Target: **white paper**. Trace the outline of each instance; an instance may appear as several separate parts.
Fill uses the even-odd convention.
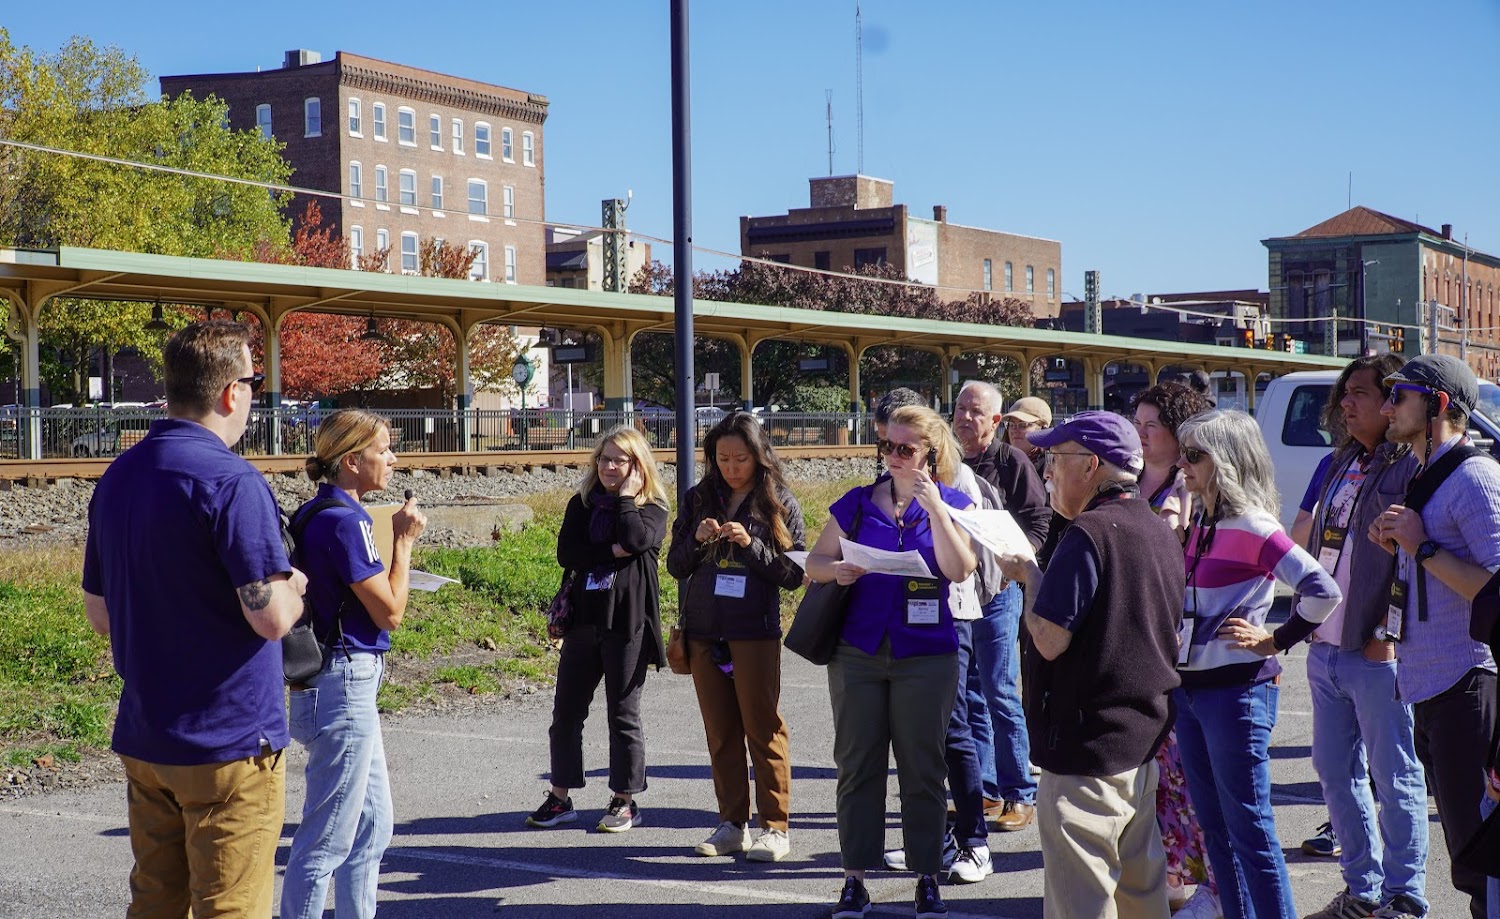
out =
[[[409,589],[430,592],[434,592],[446,584],[460,583],[456,580],[413,569],[409,573]]]
[[[873,573],[930,578],[934,576],[921,554],[915,550],[898,552],[869,547],[841,538],[843,560]]]
[[[791,560],[805,571],[806,567],[807,559],[810,553],[809,551],[788,551],[783,554]]]
[[[1035,559],[1034,551],[1029,540],[1010,512],[1004,510],[979,508],[963,510],[949,507],[948,511],[954,523],[970,534],[971,538],[983,548],[996,555],[1014,555],[1029,559]]]

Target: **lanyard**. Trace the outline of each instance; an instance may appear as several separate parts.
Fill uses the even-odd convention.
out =
[[[1186,579],[1192,595],[1192,612],[1195,617],[1199,610],[1196,575],[1199,565],[1211,546],[1219,519],[1217,512],[1210,518],[1205,520],[1206,512],[1200,511],[1194,526],[1194,548]]]

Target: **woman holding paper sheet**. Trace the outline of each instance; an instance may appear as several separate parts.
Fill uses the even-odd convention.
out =
[[[781,678],[780,592],[800,587],[804,570],[785,554],[806,549],[801,509],[785,482],[781,463],[761,425],[749,412],[734,412],[719,422],[704,438],[705,476],[689,493],[675,524],[666,568],[674,578],[689,581],[681,597],[681,627],[686,635],[692,676],[704,724],[720,821],[713,833],[694,848],[697,855],[720,856],[745,851],[749,860],[777,862],[789,853],[788,825],[791,776],[787,728],[779,709]],[[756,807],[762,832],[752,839],[748,827],[751,804],[747,751],[755,773]]]
[[[291,844],[281,902],[282,917],[321,917],[331,880],[338,917],[374,917],[380,862],[393,833],[392,804],[376,700],[391,632],[400,626],[407,605],[411,552],[427,521],[410,497],[391,519],[394,538],[389,568],[381,560],[373,535],[373,520],[359,503],[364,496],[388,487],[395,462],[388,424],[379,416],[360,410],[342,410],[323,420],[316,435],[315,454],[306,461],[307,476],[320,484],[317,495],[293,516],[293,533],[298,533],[296,563],[309,577],[305,602],[315,633],[329,649],[321,671],[302,684],[291,685],[289,720],[291,736],[307,748],[306,795],[302,818]]]
[[[887,761],[893,749],[900,783],[905,863],[917,873],[917,916],[942,914],[944,908],[937,884],[946,826],[946,729],[958,686],[957,639],[949,606],[949,584],[966,579],[977,567],[969,539],[948,516],[947,507],[970,508],[972,500],[951,487],[962,459],[960,448],[940,416],[924,406],[903,406],[892,411],[886,437],[878,444],[889,471],[872,485],[852,490],[833,504],[830,519],[809,556],[807,570],[813,580],[850,585],[843,634],[827,671],[834,718],[834,755],[838,771],[837,814],[845,882],[833,918],[862,916],[870,903],[863,882],[865,870],[882,866]],[[918,555],[935,577],[899,577],[866,570],[843,560],[842,542],[850,533],[860,546]]]

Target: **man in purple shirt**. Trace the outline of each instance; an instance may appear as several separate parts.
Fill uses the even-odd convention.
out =
[[[269,917],[273,903],[275,855],[284,817],[284,749],[287,740],[280,640],[301,616],[306,578],[290,565],[282,540],[277,505],[262,475],[230,449],[243,436],[260,375],[253,372],[247,329],[238,323],[215,321],[190,325],[171,338],[163,352],[169,418],[154,423],[146,438],[117,459],[102,477],[91,501],[82,585],[90,626],[111,640],[114,664],[124,683],[111,746],[125,766],[131,846],[135,859],[128,916]]]

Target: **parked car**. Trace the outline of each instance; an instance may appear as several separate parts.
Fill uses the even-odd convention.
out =
[[[90,425],[88,430],[72,439],[69,452],[75,457],[85,458],[117,455],[141,440],[149,429],[152,418],[148,411],[148,404],[141,402],[120,402],[111,404],[107,403],[79,411],[87,411],[92,418],[103,418]]]

